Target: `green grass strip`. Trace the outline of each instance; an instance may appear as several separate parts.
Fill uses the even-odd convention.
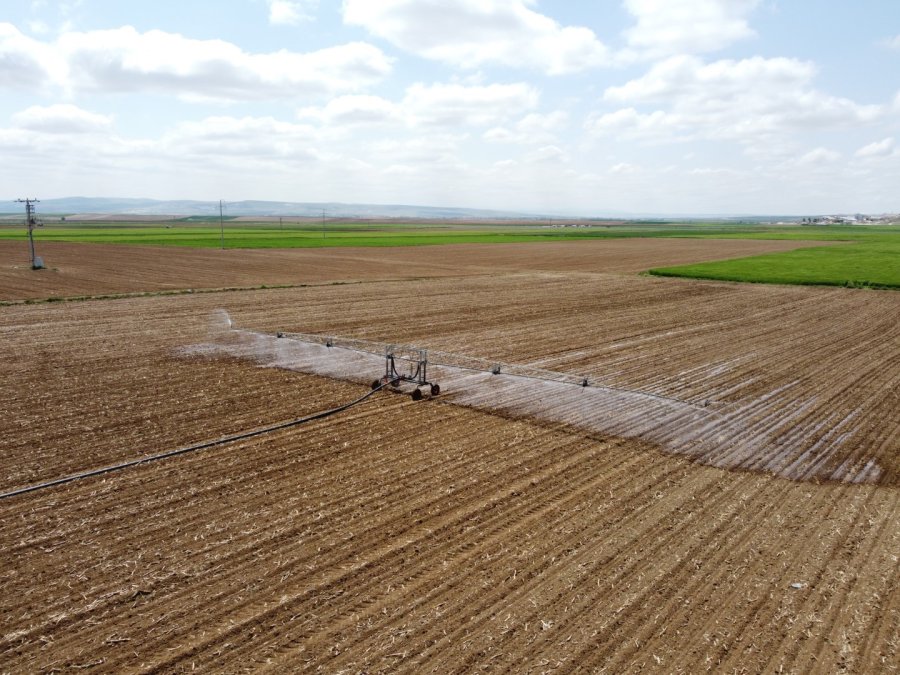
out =
[[[651,275],[743,282],[807,285],[821,285],[881,289],[900,289],[900,237],[895,236],[892,241],[879,241],[851,244],[843,246],[805,248],[787,252],[768,254],[737,259],[655,269],[649,271]]]
[[[533,225],[519,226],[449,226],[441,228],[425,225],[399,227],[394,224],[329,224],[325,232],[319,226],[303,225],[284,228],[265,226],[240,227],[226,226],[224,234],[224,248],[246,249],[360,247],[393,247],[472,243],[515,243],[651,237],[693,236],[741,236],[741,230],[731,226],[686,224],[677,226],[635,225],[609,227],[599,226],[580,228],[551,228]],[[222,245],[222,234],[219,228],[202,226],[138,226],[119,223],[87,226],[48,226],[35,232],[36,242],[58,242],[218,248]],[[1,227],[0,240],[23,241],[27,238],[24,227]]]

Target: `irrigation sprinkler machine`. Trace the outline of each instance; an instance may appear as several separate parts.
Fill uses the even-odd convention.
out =
[[[462,371],[498,375],[577,386],[583,390],[590,388],[671,404],[676,404],[699,410],[705,410],[710,404],[709,399],[701,404],[651,391],[647,391],[637,388],[628,388],[592,381],[585,375],[547,370],[535,365],[506,363],[465,355],[426,349],[407,345],[394,345],[358,338],[339,337],[319,334],[286,332],[278,331],[276,336],[306,343],[355,352],[366,357],[365,363],[375,365],[367,359],[384,357],[384,374],[370,383],[373,390],[389,389],[397,392],[405,390],[400,385],[413,384],[411,398],[415,401],[422,400],[426,395],[435,396],[441,394],[441,387],[429,378],[429,358],[432,366],[437,365],[445,374]],[[328,372],[328,366],[323,363],[324,368],[314,368],[313,372]],[[343,366],[340,371],[345,378],[346,370]]]
[[[416,385],[411,394],[412,399],[417,401],[423,399],[423,387],[433,396],[437,396],[440,392],[439,384],[429,381],[427,375],[427,350],[413,347],[389,345],[385,349],[385,371],[382,377],[373,381],[371,388],[375,389],[387,385],[397,388],[402,382],[411,383]]]
[[[436,397],[441,391],[439,384],[428,379],[428,349],[402,345],[383,345],[365,340],[349,338],[341,338],[305,333],[293,333],[278,331],[275,337],[296,340],[313,344],[318,344],[330,349],[338,347],[368,355],[384,354],[384,374],[372,382],[372,389],[389,388],[399,392],[402,383],[415,385],[410,397],[416,401],[422,400],[426,393]]]

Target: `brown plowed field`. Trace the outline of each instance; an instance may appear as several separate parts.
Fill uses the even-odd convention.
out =
[[[896,414],[900,381],[900,293],[674,281],[614,273],[619,255],[597,256],[592,269],[525,271],[527,259],[501,273],[351,285],[0,307],[0,491],[301,416],[353,399],[365,386],[257,364],[266,360],[184,350],[189,345],[222,343],[214,311],[226,309],[236,325],[250,329],[318,332],[397,342],[579,374],[621,388],[663,395],[714,411],[723,422],[694,438],[684,429],[641,427],[609,406],[602,411],[616,432],[597,431],[591,405],[582,419],[538,401],[546,392],[528,386],[495,402],[475,391],[451,391],[420,403],[388,392],[326,420],[60,487],[0,500],[0,670],[9,672],[247,670],[346,672],[897,672],[900,655],[900,421]],[[336,253],[335,274],[359,273]]]
[[[354,248],[266,250],[221,250],[39,242],[47,270],[32,272],[27,243],[0,241],[0,301],[161,291],[312,284],[347,281],[476,275],[513,271],[639,272],[653,267],[790,250],[808,245],[827,245],[822,242],[724,240],[714,241],[679,239],[655,240],[624,239],[537,244],[473,244],[395,248]]]

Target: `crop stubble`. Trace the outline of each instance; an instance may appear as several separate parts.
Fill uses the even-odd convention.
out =
[[[440,399],[418,403],[386,394],[341,416],[236,444],[0,503],[0,542],[7,557],[0,579],[0,660],[9,671],[67,669],[93,664],[104,670],[271,669],[438,672],[475,670],[742,671],[812,670],[889,673],[900,657],[900,501],[897,486],[898,299],[891,293],[694,283],[589,273],[583,270],[209,295],[4,308],[0,319],[3,489],[302,415],[356,397],[361,386],[224,358],[185,357],[178,348],[207,340],[210,312],[225,307],[238,325],[261,330],[303,330],[401,342],[572,372],[693,401],[745,405],[759,427],[784,427],[783,444],[793,444],[789,428],[811,429],[800,439],[842,438],[840,456],[875,459],[881,470],[874,485],[787,480],[760,473],[702,466],[636,439],[625,440],[531,417],[472,410]]]

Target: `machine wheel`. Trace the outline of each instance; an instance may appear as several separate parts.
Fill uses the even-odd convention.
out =
[[[432,396],[436,396],[440,394],[440,386],[436,383],[435,383],[431,385],[431,394]]]
[[[373,390],[379,388],[381,385],[381,381],[377,379],[372,382],[371,387]]]
[[[412,391],[411,397],[413,401],[418,401],[422,399],[423,395],[420,389],[417,388]]]

